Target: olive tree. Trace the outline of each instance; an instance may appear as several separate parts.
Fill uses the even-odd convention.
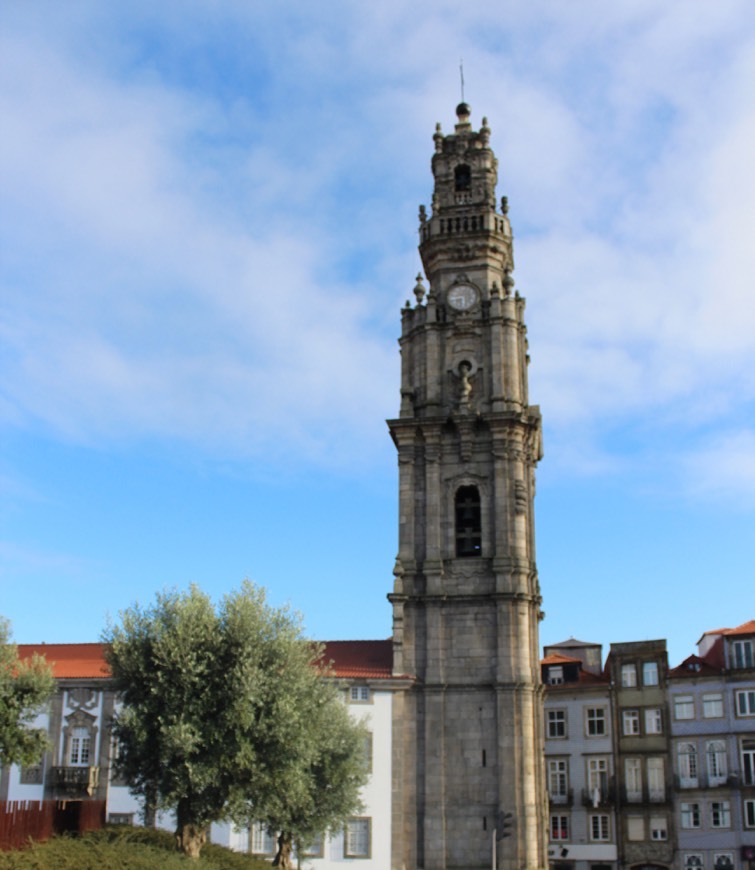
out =
[[[29,765],[39,762],[49,743],[46,731],[32,728],[33,720],[42,709],[54,690],[54,681],[51,670],[43,657],[37,655],[25,660],[19,660],[17,647],[11,643],[9,622],[0,616],[0,766],[16,763]]]
[[[187,592],[163,592],[149,609],[135,605],[121,614],[120,624],[106,629],[107,657],[121,704],[112,724],[118,747],[117,769],[150,809],[171,809],[176,813],[176,846],[189,856],[198,857],[211,822],[229,819],[245,824],[251,818],[272,819],[267,807],[283,805],[285,789],[301,795],[319,768],[334,770],[330,783],[320,779],[323,788],[341,790],[346,816],[353,810],[357,796],[350,777],[336,778],[338,746],[318,757],[311,747],[321,739],[314,731],[328,721],[339,722],[344,710],[325,678],[327,672],[320,663],[323,649],[303,639],[300,620],[287,609],[274,609],[266,603],[264,591],[247,581],[240,590],[225,597],[216,610],[210,599],[195,586]],[[349,763],[358,765],[359,730],[351,738],[344,729]]]

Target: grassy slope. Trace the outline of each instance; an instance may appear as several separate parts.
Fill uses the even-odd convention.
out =
[[[125,826],[115,826],[74,838],[61,837],[17,851],[0,853],[0,870],[191,870],[269,870],[270,865],[266,862],[213,845],[204,846],[199,861],[191,861],[176,852],[173,835],[165,832]]]

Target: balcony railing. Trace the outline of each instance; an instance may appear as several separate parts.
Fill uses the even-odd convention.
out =
[[[568,789],[564,792],[556,793],[549,793],[549,800],[551,805],[556,806],[567,806],[571,807],[573,804],[573,789]]]
[[[54,788],[72,794],[80,794],[84,792],[91,796],[99,785],[99,768],[84,766],[64,766],[52,768],[52,780]]]
[[[615,783],[613,777],[603,782],[602,787],[590,789],[586,788],[582,790],[582,804],[587,807],[595,808],[611,806],[615,804]]]

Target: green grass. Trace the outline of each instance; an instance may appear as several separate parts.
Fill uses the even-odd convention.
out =
[[[175,851],[175,839],[171,833],[149,829],[120,825],[109,827],[77,837],[56,837],[45,843],[36,843],[25,849],[0,854],[0,870],[190,870],[269,870],[270,863],[211,844],[204,846],[199,860],[192,861]]]

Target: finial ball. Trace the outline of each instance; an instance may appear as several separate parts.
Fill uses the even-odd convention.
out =
[[[461,102],[456,108],[456,114],[460,120],[464,120],[468,119],[471,114],[471,108],[467,102]]]

